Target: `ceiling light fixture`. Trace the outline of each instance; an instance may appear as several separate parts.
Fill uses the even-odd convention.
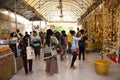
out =
[[[62,0],[59,0],[59,5],[57,7],[58,9],[62,9]]]
[[[62,8],[63,8],[62,4],[62,0],[59,0],[59,6],[58,4],[57,8],[60,9],[60,16],[58,17],[63,18],[63,13]]]
[[[63,13],[61,8],[60,15],[59,17],[62,18],[63,17]]]

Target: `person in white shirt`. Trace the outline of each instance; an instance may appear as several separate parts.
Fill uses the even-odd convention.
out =
[[[77,53],[78,45],[78,41],[81,39],[78,37],[76,37],[76,32],[74,31],[71,32],[72,37],[71,44],[71,52],[73,56],[72,61],[70,67],[71,69],[75,69],[76,67],[74,65],[75,62],[77,57]]]
[[[56,49],[55,46],[58,45],[59,41],[57,39],[53,34],[53,31],[50,29],[48,29],[46,34],[45,41],[45,47],[49,47],[50,48],[44,48],[44,58],[46,57],[45,54],[47,54],[47,60],[46,58],[45,60],[46,62],[46,67],[45,71],[50,74],[53,74],[58,73],[58,67],[57,63],[58,65],[57,60],[57,56],[55,55],[50,56],[52,55],[48,55],[48,54],[52,52],[51,51],[50,47],[52,47],[53,49],[51,50],[55,50]]]

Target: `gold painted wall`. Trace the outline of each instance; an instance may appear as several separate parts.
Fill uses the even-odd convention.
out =
[[[89,38],[88,41],[89,45],[87,46],[92,50],[97,50],[95,51],[99,50],[98,51],[102,49],[104,52],[105,53],[109,53],[107,52],[114,53],[116,51],[117,51],[118,45],[118,41],[119,33],[118,31],[120,27],[120,18],[118,18],[120,15],[120,5],[118,6],[117,4],[116,7],[114,3],[114,6],[111,2],[111,5],[107,6],[109,5],[105,5],[104,10],[104,17],[102,17],[103,15],[102,11],[99,6],[98,8],[97,8],[92,12],[84,19],[83,26],[85,29],[87,33]],[[111,52],[112,49],[114,52]]]
[[[15,23],[15,19],[9,16],[11,15],[7,14],[9,15],[1,13],[0,14],[0,38],[4,39],[9,38],[9,33],[15,31],[16,30]],[[21,23],[17,23],[17,28],[21,30],[23,30],[23,25]]]

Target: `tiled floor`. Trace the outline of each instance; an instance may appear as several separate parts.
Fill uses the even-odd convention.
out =
[[[72,70],[69,68],[70,66],[71,55],[67,55],[66,60],[63,62],[60,61],[59,56],[58,57],[58,61],[59,73],[54,75],[48,75],[45,71],[45,60],[44,62],[42,57],[41,55],[41,60],[34,60],[33,69],[34,73],[30,74],[31,75],[26,75],[24,74],[24,70],[23,68],[16,73],[10,80],[120,80],[120,64],[114,63],[112,61],[112,65],[111,63],[110,68],[108,74],[106,76],[102,76],[98,75],[95,71],[94,65],[93,63],[95,59],[100,59],[100,56],[96,53],[90,53],[86,54],[86,59],[85,61],[81,61],[77,60],[75,64],[78,67],[74,70]]]

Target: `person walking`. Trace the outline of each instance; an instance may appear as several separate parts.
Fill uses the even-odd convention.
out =
[[[32,45],[34,49],[35,57],[36,61],[38,58],[40,61],[40,53],[41,45],[41,41],[40,37],[35,30],[34,32],[33,30],[33,35],[31,41],[32,39]]]
[[[45,58],[46,63],[46,67],[45,71],[50,74],[53,74],[58,73],[57,59],[57,57],[56,56],[52,56],[50,57],[46,59]],[[46,34],[45,41],[45,48],[46,46],[50,47],[54,47],[55,50],[55,46],[59,43],[58,42],[57,38],[53,35],[53,31],[50,29],[48,29]],[[50,52],[52,51],[47,49],[47,53],[52,53]]]
[[[73,55],[72,60],[70,67],[71,69],[75,69],[77,67],[75,66],[74,65],[74,64],[76,60],[78,53],[77,55],[78,44],[78,40],[79,42],[80,38],[76,37],[76,32],[74,31],[71,32],[72,37],[71,44],[71,54]]]
[[[62,34],[60,37],[60,42],[61,54],[61,61],[64,61],[64,58],[63,58],[65,54],[66,52],[67,54],[67,36],[65,31],[64,30],[61,32]]]
[[[84,30],[82,28],[80,31],[81,35],[80,36],[80,40],[78,41],[79,51],[80,49],[79,54],[79,60],[81,60],[81,54],[84,61],[85,59],[85,52],[84,54],[85,46],[85,40],[87,40],[88,39],[86,35],[84,34]]]
[[[70,30],[67,36],[68,47],[67,51],[69,55],[71,52],[71,43],[72,35],[71,34],[72,30]]]
[[[20,56],[22,57],[24,69],[25,70],[25,74],[28,75],[29,73],[33,73],[32,68],[33,63],[33,59],[29,59],[28,61],[27,57],[27,53],[26,48],[28,45],[31,45],[29,44],[28,43],[29,40],[29,43],[31,43],[31,39],[29,34],[26,32],[25,31],[25,36],[21,39],[19,44],[18,47],[20,50]],[[29,66],[28,64],[29,62]],[[29,70],[28,71],[28,69],[29,69]]]

